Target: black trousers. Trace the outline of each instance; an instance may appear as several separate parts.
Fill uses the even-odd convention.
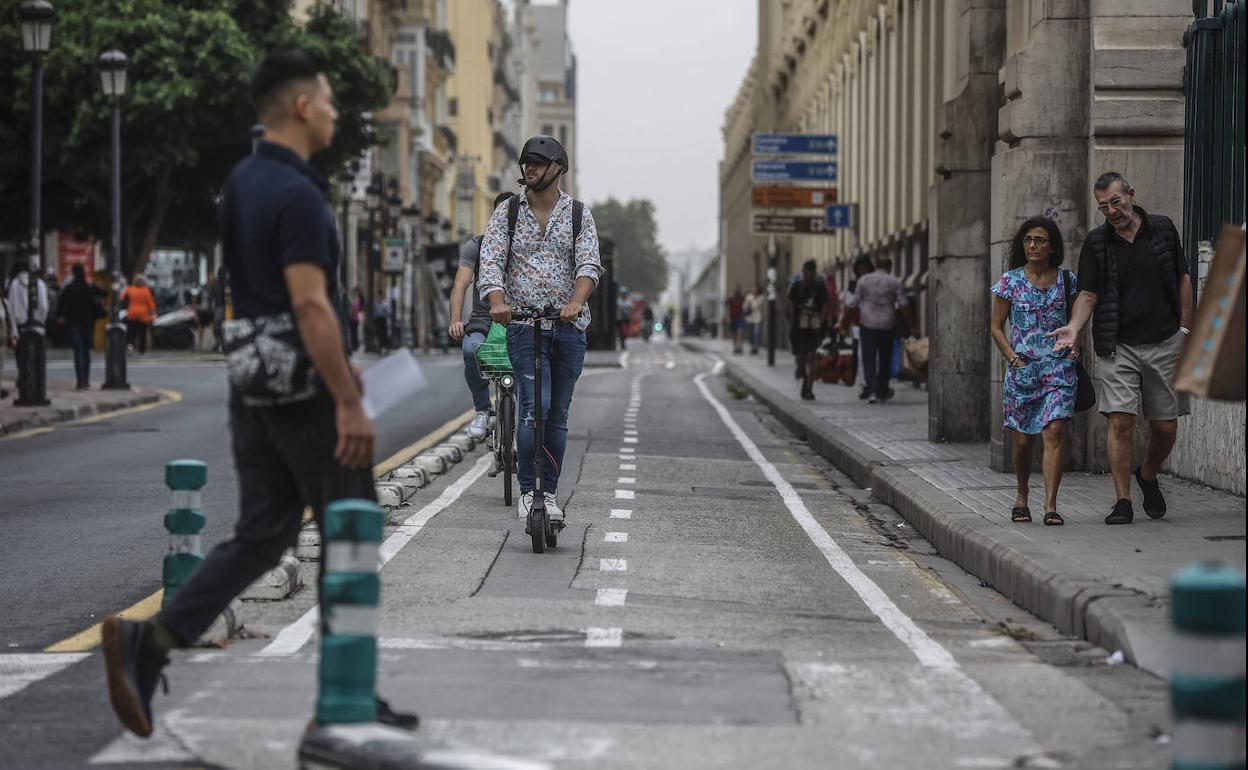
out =
[[[237,595],[278,562],[284,550],[293,545],[301,528],[304,506],[311,507],[319,528],[325,508],[333,501],[350,498],[376,499],[371,469],[345,469],[333,459],[337,439],[334,406],[328,394],[323,393],[308,401],[279,407],[247,407],[232,396],[229,409],[233,449],[240,490],[240,512],[232,538],[215,546],[156,619],[184,645],[192,644]]]

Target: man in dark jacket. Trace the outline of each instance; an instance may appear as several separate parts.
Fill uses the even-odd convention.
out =
[[[1083,244],[1079,265],[1080,292],[1072,308],[1070,323],[1050,334],[1056,338],[1055,351],[1077,351],[1079,334],[1091,316],[1099,382],[1098,409],[1109,418],[1108,455],[1117,499],[1105,520],[1107,524],[1129,524],[1133,519],[1130,482],[1133,475],[1142,490],[1144,512],[1154,519],[1163,517],[1167,507],[1156,476],[1172,450],[1177,434],[1177,417],[1190,413],[1186,395],[1177,392],[1172,384],[1184,347],[1192,315],[1192,286],[1178,232],[1169,217],[1149,213],[1135,204],[1135,191],[1120,173],[1110,171],[1096,180],[1093,193],[1106,222],[1091,231]],[[1131,472],[1133,436],[1137,415],[1150,422],[1150,436],[1145,462]]]
[[[107,296],[106,292],[88,281],[83,265],[75,264],[72,270],[72,281],[65,286],[61,293],[58,311],[65,322],[73,351],[77,390],[89,390],[90,353],[95,323],[105,315],[102,303],[103,298]]]

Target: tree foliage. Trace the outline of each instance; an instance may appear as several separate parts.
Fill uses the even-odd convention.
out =
[[[638,291],[655,300],[666,287],[668,274],[667,256],[658,242],[653,203],[647,199],[635,199],[623,202],[611,197],[593,205],[591,209],[595,224],[601,236],[609,237],[615,244],[615,280],[619,285],[628,287],[629,291]]]
[[[153,247],[210,244],[215,238],[215,201],[228,170],[250,150],[250,127],[255,121],[249,98],[249,74],[266,51],[303,47],[318,58],[332,82],[342,117],[334,147],[316,161],[325,173],[336,173],[348,157],[358,155],[373,139],[368,113],[388,103],[393,85],[387,66],[365,54],[353,27],[328,4],[316,4],[306,25],[296,25],[291,18],[291,0],[53,0],[57,10],[51,49],[45,58],[43,196],[45,230],[71,229],[109,237],[110,107],[102,92],[96,64],[99,54],[114,46],[128,55],[127,92],[122,104],[123,270],[142,270]],[[29,227],[31,61],[22,49],[16,13],[21,0],[0,0],[0,207],[0,237],[25,238]]]

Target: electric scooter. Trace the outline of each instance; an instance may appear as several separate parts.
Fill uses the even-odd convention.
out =
[[[532,321],[534,360],[534,474],[535,482],[533,504],[526,521],[526,534],[530,535],[534,553],[544,553],[547,547],[557,547],[558,536],[564,527],[564,521],[550,521],[547,510],[542,485],[542,457],[545,452],[543,426],[542,397],[541,334],[544,322],[558,322],[560,315],[558,308],[548,305],[540,310],[529,307],[519,307],[512,314],[512,321]]]

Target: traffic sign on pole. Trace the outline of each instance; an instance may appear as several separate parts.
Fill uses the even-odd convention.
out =
[[[831,230],[849,229],[854,226],[853,215],[853,204],[837,204],[825,206],[825,218],[824,225],[826,229]]]
[[[838,153],[838,134],[797,134],[775,133],[754,133],[752,139],[752,154],[759,155],[815,154],[834,155]]]
[[[752,234],[834,234],[827,231],[824,216],[816,215],[785,215],[753,214],[752,219]]]
[[[753,160],[752,165],[752,181],[757,182],[811,181],[830,182],[838,182],[838,167],[836,161],[795,161]]]
[[[753,206],[757,208],[817,208],[836,203],[838,199],[838,190],[834,187],[806,188],[794,187],[753,187],[752,192]]]
[[[382,265],[384,272],[393,274],[402,272],[405,251],[403,238],[385,238],[385,251]]]

